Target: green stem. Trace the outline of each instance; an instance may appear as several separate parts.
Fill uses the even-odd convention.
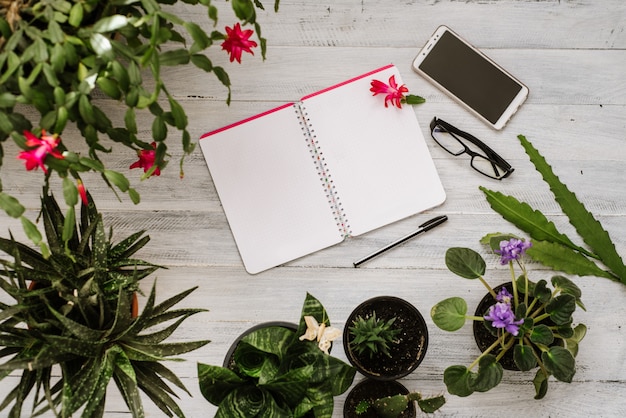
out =
[[[481,282],[486,288],[492,296],[495,299],[497,296],[495,292],[491,286],[486,282],[482,276],[478,276],[478,278]]]
[[[496,357],[496,361],[500,361],[501,359],[506,353],[513,345],[515,341],[515,338],[511,335],[509,335],[510,339],[503,345],[502,349],[498,355]],[[505,339],[507,334],[505,334],[502,339],[504,340]]]
[[[469,365],[468,370],[470,370],[478,364],[481,358],[488,354],[499,345],[503,340],[504,336],[501,336],[489,347],[484,351],[482,352],[480,356],[479,356]]]
[[[478,321],[484,321],[484,318],[479,316],[472,316],[466,315],[465,318],[469,320]]]
[[[515,272],[514,270],[512,261],[509,261],[509,267],[511,274],[512,280],[512,285],[514,301],[514,305],[516,309],[519,304],[518,293],[517,285],[515,276]]]

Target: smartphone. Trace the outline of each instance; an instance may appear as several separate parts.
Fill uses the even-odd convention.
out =
[[[497,130],[502,129],[528,96],[529,90],[526,86],[480,51],[463,39],[449,28],[441,25],[434,33],[412,63],[413,69],[457,101],[490,126]]]

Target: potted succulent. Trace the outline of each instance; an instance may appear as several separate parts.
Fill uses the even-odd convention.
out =
[[[355,386],[347,396],[344,406],[344,418],[410,418],[416,416],[415,402],[423,413],[434,413],[446,403],[443,395],[430,398],[423,398],[419,392],[410,392],[399,381],[384,381],[369,379],[365,379]]]
[[[235,23],[225,27],[225,32],[216,29],[208,33],[199,25],[180,18],[170,7],[179,0],[128,0],[4,1],[0,3],[0,166],[3,154],[2,143],[10,138],[23,150],[19,155],[29,171],[41,167],[45,173],[44,184],[48,184],[50,174],[55,171],[60,177],[75,179],[74,189],[84,188],[79,175],[86,171],[98,172],[109,187],[128,194],[133,202],[139,202],[139,195],[131,186],[124,174],[107,168],[100,155],[110,152],[114,145],[127,147],[140,159],[130,167],[144,168],[142,179],[158,174],[167,164],[168,156],[166,139],[173,129],[178,132],[184,154],[191,154],[195,145],[189,136],[187,114],[168,88],[161,69],[165,67],[191,64],[206,72],[214,74],[219,82],[228,90],[227,104],[230,100],[230,80],[224,68],[213,64],[205,53],[210,46],[217,44],[239,64],[243,52],[254,53],[252,49],[260,45],[261,55],[265,58],[266,40],[261,37],[256,11],[264,7],[259,0],[230,0]],[[27,221],[23,215],[24,209],[18,199],[3,192],[0,181],[0,208],[10,216]],[[207,25],[218,23],[217,7],[210,0],[183,0],[208,17]],[[123,120],[116,120],[99,107],[98,98],[104,96],[114,100],[125,109]],[[137,115],[142,113],[151,121],[151,138],[141,138],[137,125]],[[83,141],[61,141],[68,125],[76,128]],[[31,225],[26,230],[30,238],[37,241]],[[252,25],[254,29],[242,29],[241,25]],[[274,9],[278,10],[279,0],[274,0]],[[251,38],[255,29],[258,43]]]
[[[302,310],[301,318],[296,330],[282,324],[262,326],[244,334],[242,338],[235,342],[235,351],[227,355],[224,367],[198,363],[199,386],[202,394],[212,404],[218,406],[216,417],[331,417],[334,406],[333,398],[343,393],[351,386],[356,370],[349,365],[329,354],[332,342],[341,334],[339,330],[331,326],[327,313],[321,303],[314,297],[307,293]]]
[[[184,385],[162,362],[205,345],[209,341],[193,341],[177,343],[164,342],[184,320],[203,309],[170,309],[195,289],[189,289],[157,304],[154,284],[140,314],[135,305],[140,282],[160,267],[133,257],[149,240],[142,230],[114,244],[105,231],[102,218],[89,195],[89,205],[82,205],[78,227],[70,229],[54,196],[44,194],[42,201],[42,216],[50,253],[46,256],[13,239],[0,239],[0,249],[13,259],[0,259],[0,288],[14,303],[0,303],[0,356],[4,361],[0,366],[0,380],[13,372],[21,372],[21,377],[15,387],[0,404],[0,409],[9,408],[9,416],[20,416],[27,396],[32,393],[35,399],[31,413],[36,415],[49,410],[56,415],[65,417],[80,413],[84,417],[103,417],[108,382],[114,380],[133,417],[143,416],[140,390],[165,413],[182,417],[183,413],[172,397],[173,390],[166,381],[185,391]],[[162,326],[168,321],[175,321],[167,326]]]
[[[479,279],[489,292],[474,315],[468,315],[467,303],[461,297],[451,297],[436,304],[431,311],[433,322],[440,328],[447,331],[455,331],[463,327],[467,319],[475,321],[475,337],[483,353],[469,366],[457,365],[448,367],[444,372],[444,381],[449,393],[461,396],[468,396],[475,392],[485,392],[498,385],[503,375],[503,362],[510,369],[528,371],[537,368],[533,382],[535,389],[535,399],[542,399],[548,391],[548,378],[553,375],[558,381],[571,382],[576,370],[575,358],[580,342],[587,332],[584,324],[573,325],[573,315],[577,306],[585,309],[580,299],[581,291],[572,281],[563,276],[556,275],[551,278],[552,290],[546,280],[531,283],[523,259],[524,253],[532,244],[527,241],[508,235],[491,234],[484,238],[501,257],[501,264],[510,266],[511,280],[495,289],[488,285],[484,278],[486,267],[484,259],[476,251],[466,248],[450,248],[446,253],[446,264],[450,271],[466,279]],[[517,278],[514,263],[520,267],[521,273]]]
[[[391,296],[379,296],[367,300],[360,304],[349,314],[343,334],[343,344],[348,360],[360,372],[367,377],[380,380],[395,380],[407,375],[417,368],[425,356],[428,344],[428,333],[427,326],[420,312],[408,302],[400,298]]]

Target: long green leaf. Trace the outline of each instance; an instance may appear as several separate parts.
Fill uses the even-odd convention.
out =
[[[559,232],[554,224],[546,218],[544,214],[537,210],[535,210],[525,202],[521,202],[514,197],[505,195],[500,192],[490,190],[482,186],[480,188],[486,196],[488,202],[493,210],[500,214],[503,218],[512,223],[538,241],[546,241],[558,243],[589,255],[589,252],[573,243],[569,237]]]
[[[549,186],[558,204],[585,243],[597,254],[600,260],[626,285],[626,268],[608,233],[578,199],[575,194],[568,189],[553,172],[551,167],[542,156],[522,134],[518,137],[527,154],[537,170]]]
[[[562,271],[569,274],[574,274],[582,276],[593,276],[602,277],[615,280],[615,276],[608,272],[600,268],[592,261],[580,253],[575,251],[570,248],[557,243],[553,243],[545,241],[533,241],[533,245],[527,252],[529,256],[545,265],[558,271]]]

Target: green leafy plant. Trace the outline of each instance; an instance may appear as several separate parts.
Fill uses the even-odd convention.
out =
[[[450,366],[444,372],[444,381],[450,394],[464,397],[476,392],[489,391],[500,383],[503,373],[502,361],[505,355],[511,354],[516,368],[522,371],[528,371],[538,367],[533,383],[535,387],[535,399],[542,399],[548,390],[548,379],[551,375],[560,381],[571,383],[576,367],[575,359],[579,343],[585,337],[586,329],[584,324],[573,325],[573,315],[577,306],[584,307],[580,299],[581,291],[572,281],[561,275],[552,276],[551,282],[553,289],[549,288],[546,279],[535,283],[530,281],[523,261],[523,256],[530,243],[511,236],[491,235],[487,239],[495,252],[501,255],[501,263],[509,265],[511,276],[510,286],[503,286],[497,294],[484,278],[486,267],[484,259],[472,249],[455,247],[447,250],[445,260],[449,270],[465,279],[480,279],[492,297],[491,304],[487,311],[468,316],[466,301],[459,297],[450,297],[433,306],[431,314],[434,323],[440,328],[447,331],[455,331],[463,327],[467,320],[480,321],[488,332],[493,343],[484,349],[482,354],[468,367],[461,365]],[[517,278],[514,263],[520,267],[521,275]]]
[[[576,244],[566,235],[560,232],[553,223],[541,212],[513,197],[481,187],[491,207],[505,219],[512,223],[531,237],[534,246],[528,251],[528,255],[545,265],[562,272],[584,276],[594,276],[607,278],[626,284],[626,268],[608,233],[601,224],[555,174],[545,159],[522,134],[518,138],[534,166],[548,185],[560,207],[588,248]]]
[[[222,367],[198,363],[198,372],[200,389],[204,397],[211,403],[219,407],[216,417],[232,418],[239,417],[301,417],[311,413],[316,417],[331,417],[334,403],[333,398],[343,393],[350,387],[356,372],[354,368],[324,352],[323,330],[330,324],[326,311],[318,300],[307,293],[297,331],[282,327],[272,326],[258,329],[243,337],[233,352],[233,367]],[[319,326],[313,341],[309,341],[306,317],[313,317]]]
[[[201,26],[178,17],[169,7],[180,0],[67,0],[11,1],[1,0],[0,5],[0,167],[3,155],[2,143],[10,138],[23,150],[20,157],[25,159],[28,171],[40,166],[46,174],[43,182],[48,183],[51,172],[56,172],[60,177],[80,180],[80,174],[87,171],[98,172],[109,187],[128,194],[135,204],[141,199],[124,174],[107,168],[99,155],[110,152],[115,144],[127,147],[141,159],[131,167],[142,167],[145,172],[143,179],[157,173],[167,165],[168,149],[166,139],[173,129],[179,132],[184,155],[190,154],[195,146],[189,134],[187,116],[182,106],[170,92],[162,75],[162,67],[192,64],[205,72],[212,73],[228,91],[226,103],[230,102],[230,80],[224,68],[214,64],[204,52],[218,41],[229,54],[231,63],[235,58],[240,63],[242,52],[251,52],[257,43],[248,39],[252,34],[252,30],[241,31],[238,22],[224,33],[218,30],[207,33]],[[266,40],[260,36],[261,30],[256,11],[264,7],[259,0],[230,0],[237,21],[255,27],[263,59],[266,52]],[[9,215],[27,222],[20,200],[4,192],[0,181],[0,208]],[[102,95],[116,101],[125,109],[123,120],[112,120],[97,102]],[[218,21],[217,9],[210,0],[181,0],[198,8],[215,27]],[[68,125],[75,125],[85,142],[74,149],[69,148],[71,141],[64,142],[60,139]],[[151,139],[141,138],[137,125],[137,116],[141,111],[151,122]],[[26,231],[37,244],[37,237],[30,224]],[[274,0],[274,10],[278,10],[279,0]],[[179,170],[183,176],[182,157]],[[146,74],[152,79],[147,83]]]
[[[349,328],[349,332],[352,337],[350,344],[351,348],[359,355],[366,353],[372,358],[380,353],[390,357],[389,346],[395,342],[398,334],[402,331],[402,329],[394,327],[395,317],[386,321],[377,318],[374,311],[369,318],[358,317]]]
[[[161,363],[165,360],[176,360],[175,356],[201,347],[209,341],[195,341],[176,343],[164,342],[184,320],[203,309],[170,309],[195,289],[189,289],[157,304],[154,284],[142,311],[138,313],[136,295],[139,290],[139,282],[160,267],[133,257],[151,239],[140,230],[115,244],[111,241],[112,230],[106,235],[101,215],[89,196],[89,205],[82,205],[79,224],[71,229],[54,197],[45,194],[42,200],[42,217],[51,254],[46,257],[14,239],[0,239],[0,249],[12,258],[12,262],[1,258],[0,287],[15,303],[0,303],[0,357],[7,360],[0,365],[0,380],[15,371],[22,371],[19,382],[0,404],[0,411],[9,408],[9,417],[20,417],[26,397],[32,393],[34,398],[31,414],[36,415],[50,410],[57,416],[68,417],[78,413],[89,418],[103,416],[108,383],[113,379],[134,417],[144,416],[139,390],[143,392],[166,414],[182,417],[183,413],[172,397],[174,393],[166,380],[185,391],[185,387],[172,371]],[[60,367],[60,376],[53,370]]]
[[[445,403],[445,396],[439,396],[428,398],[423,398],[419,392],[410,392],[412,393],[394,395],[380,398],[371,403],[365,400],[361,401],[356,408],[356,413],[359,415],[365,413],[372,407],[380,418],[395,418],[400,416],[408,407],[412,402],[416,402],[421,411],[425,413],[433,413],[440,409]]]

